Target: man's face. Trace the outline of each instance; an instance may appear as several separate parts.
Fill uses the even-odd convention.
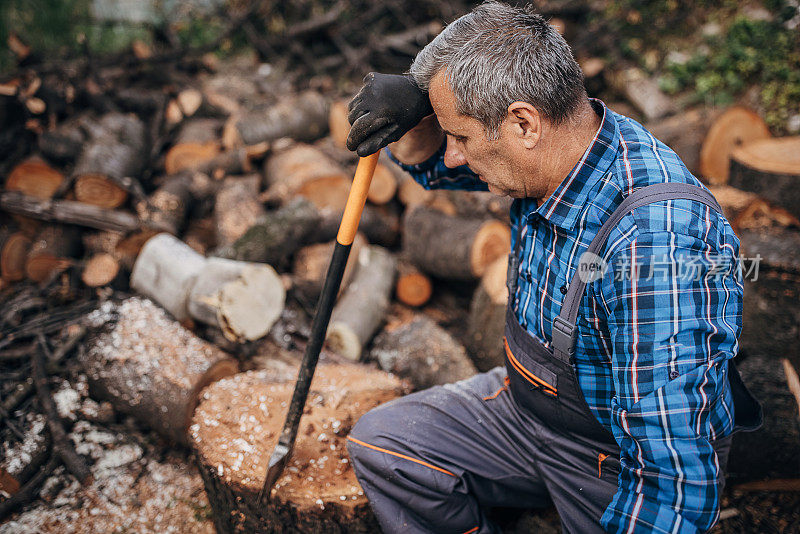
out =
[[[520,147],[509,133],[506,122],[501,126],[499,139],[488,141],[482,124],[476,119],[460,114],[456,111],[454,95],[450,89],[445,75],[443,71],[436,74],[431,81],[429,89],[429,97],[439,123],[447,136],[447,145],[444,160],[446,166],[452,168],[466,164],[487,184],[490,191],[495,194],[521,198],[529,196],[531,192],[526,185],[520,158]]]

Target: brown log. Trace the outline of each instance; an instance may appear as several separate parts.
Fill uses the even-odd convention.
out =
[[[391,204],[380,206],[373,206],[367,203],[364,207],[358,229],[366,236],[370,243],[391,248],[397,243],[400,231],[400,219],[397,209]],[[308,242],[328,241],[336,237],[342,218],[343,210],[323,209],[318,211],[320,218],[319,224],[313,230]]]
[[[450,214],[450,208],[440,208],[446,203],[451,204],[456,216],[470,218],[494,218],[510,225],[509,212],[513,198],[506,196],[499,196],[489,192],[477,191],[447,190],[437,190],[434,200],[428,205],[446,213]],[[437,197],[444,197],[440,202]]]
[[[15,226],[10,223],[6,223],[0,229],[0,277],[7,282],[13,282],[21,280],[25,277],[25,265],[28,253],[31,246],[31,241],[26,234],[18,230]]]
[[[71,120],[61,124],[54,129],[43,132],[38,139],[38,145],[39,149],[43,155],[51,160],[61,163],[72,163],[76,160],[80,153],[86,140],[86,135],[80,127],[80,119],[76,120]]]
[[[477,371],[462,345],[455,340],[452,336],[429,318],[423,315],[417,315],[409,322],[391,326],[375,338],[369,357],[378,363],[381,368],[401,378],[407,378],[418,391],[435,385],[450,383],[473,376]]]
[[[48,278],[53,272],[66,269],[72,264],[80,249],[80,237],[79,230],[72,226],[48,226],[43,229],[33,241],[25,263],[26,277],[36,282],[41,282]]]
[[[378,526],[352,469],[345,446],[346,436],[358,418],[368,410],[403,394],[405,389],[402,383],[391,375],[363,366],[321,363],[316,370],[309,398],[289,464],[277,482],[267,503],[259,502],[257,497],[263,483],[270,454],[277,442],[294,387],[292,379],[277,384],[275,375],[264,371],[252,371],[221,380],[205,390],[191,426],[191,438],[196,460],[213,510],[216,529],[221,534],[238,532],[269,533],[342,532],[363,533],[378,532]]]
[[[508,253],[510,246],[510,231],[508,226],[496,220],[476,219],[449,216],[435,210],[422,206],[418,206],[406,213],[404,220],[403,239],[403,249],[407,257],[422,270],[432,275],[444,278],[460,280],[472,280],[481,277],[490,263],[499,257]]]
[[[168,316],[163,310],[147,299],[134,297],[100,311],[89,319],[97,321],[109,320],[108,313],[116,313],[118,320],[90,339],[87,351],[80,358],[93,391],[102,398],[109,400],[118,411],[133,416],[172,441],[181,444],[187,444],[187,430],[201,390],[213,381],[237,372],[237,364],[223,352],[194,335]]]
[[[377,163],[374,173],[368,192],[367,197],[370,202],[377,205],[382,205],[387,203],[393,199],[397,190],[397,182],[394,174],[385,164]]]
[[[340,166],[315,147],[308,145],[299,144],[276,153],[267,160],[265,170],[268,188],[265,194],[267,198],[277,200],[283,203],[298,196],[306,197],[319,208],[343,209],[349,193],[351,180],[347,172]]]
[[[223,258],[254,262],[264,262],[276,267],[284,265],[294,252],[309,241],[308,239],[316,229],[320,221],[320,215],[317,209],[307,200],[300,197],[277,211],[269,212],[256,224],[247,230],[238,240],[228,247],[223,247],[216,251],[215,255]]]
[[[273,106],[261,111],[255,111],[239,117],[232,117],[226,125],[225,140],[226,149],[244,145],[249,146],[264,142],[269,142],[286,137],[298,141],[309,142],[324,136],[328,127],[328,103],[322,95],[313,91],[307,91],[295,96],[285,97]]]
[[[744,191],[728,185],[709,186],[709,188],[722,207],[726,217],[736,232],[761,228],[773,227],[800,226],[800,220],[786,210],[774,206],[754,193]]]
[[[700,154],[700,173],[710,183],[715,185],[728,183],[730,162],[731,155],[736,148],[748,142],[771,137],[768,127],[761,117],[749,109],[739,106],[734,106],[723,113],[713,122],[703,142]]]
[[[221,148],[219,139],[221,123],[215,119],[198,118],[185,122],[181,128],[172,147],[167,151],[164,164],[166,174],[174,174],[184,170],[192,170],[199,166],[208,162],[220,154]]]
[[[16,191],[0,192],[0,208],[8,212],[34,218],[45,221],[79,225],[102,230],[123,231],[130,231],[138,229],[143,226],[135,215],[125,211],[105,209],[85,203],[66,200],[50,200],[44,201],[24,195]]]
[[[144,245],[153,237],[160,232],[150,229],[141,229],[129,233],[118,242],[114,249],[114,256],[126,271],[132,271],[134,265]]]
[[[194,218],[190,220],[183,235],[183,241],[189,246],[200,254],[205,255],[211,250],[217,246],[216,241],[216,225],[213,217],[206,217],[204,218]]]
[[[753,141],[736,148],[731,155],[729,184],[733,186],[759,195],[777,206],[784,208],[796,217],[800,217],[800,136]]]
[[[109,285],[118,279],[121,273],[120,264],[112,255],[105,253],[101,253],[93,256],[87,260],[80,278],[87,287],[101,287]]]
[[[360,251],[358,258],[358,266],[352,281],[337,302],[333,310],[326,336],[326,341],[331,350],[352,361],[358,361],[361,357],[363,349],[382,324],[389,305],[396,272],[396,260],[388,250],[377,246],[367,246]]]
[[[74,187],[75,197],[78,201],[105,208],[115,208],[121,206],[126,200],[129,192],[136,192],[140,189],[137,180],[147,159],[147,136],[145,125],[134,115],[118,113],[111,113],[104,116],[93,129],[92,137],[86,144],[76,163],[73,173],[75,180]]]
[[[507,265],[507,256],[502,256],[494,261],[487,269],[473,295],[468,322],[466,346],[473,361],[479,371],[484,372],[504,363],[504,354],[503,339],[508,293],[506,285]]]
[[[141,220],[176,235],[182,230],[193,199],[192,191],[194,186],[194,182],[191,174],[180,174],[167,177],[164,183],[150,195],[147,201],[140,201],[136,203],[136,209]]]
[[[239,177],[230,177],[225,179],[216,196],[214,211],[217,241],[220,246],[228,246],[234,243],[266,213],[262,203],[258,200],[258,196],[261,178],[258,174]]]
[[[315,302],[320,295],[325,278],[335,245],[335,241],[309,245],[298,250],[294,257],[293,266],[293,286],[295,291],[301,295],[308,302]],[[352,245],[341,283],[339,294],[346,289],[357,267],[360,250],[367,245],[367,240],[361,233],[357,233]]]
[[[340,148],[346,149],[346,141],[350,131],[350,124],[348,120],[348,99],[343,99],[331,102],[328,120],[329,128],[329,134],[335,145]]]
[[[407,261],[400,261],[398,264],[398,274],[395,289],[395,296],[398,301],[409,306],[416,307],[422,306],[428,302],[433,292],[433,285],[430,278],[417,269],[413,264]]]
[[[39,157],[30,157],[13,168],[5,184],[5,189],[11,191],[19,191],[27,195],[43,200],[51,199],[64,181],[64,175],[49,165]]]
[[[433,190],[427,190],[403,170],[396,166],[397,170],[402,172],[402,176],[398,181],[398,190],[397,195],[400,202],[408,208],[418,205],[427,203],[431,201],[435,193]]]

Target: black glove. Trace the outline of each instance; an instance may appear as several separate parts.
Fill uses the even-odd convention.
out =
[[[364,85],[348,106],[348,119],[352,126],[346,143],[347,149],[357,152],[359,156],[365,157],[396,141],[418,124],[420,120],[433,112],[427,93],[421,90],[410,75],[392,75],[372,72],[364,77]]]

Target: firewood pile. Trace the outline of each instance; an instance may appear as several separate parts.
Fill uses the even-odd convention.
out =
[[[72,61],[57,69],[41,60],[0,85],[0,147],[11,155],[0,163],[0,359],[0,521],[41,497],[44,504],[15,517],[20,528],[47,530],[78,522],[106,532],[128,522],[135,531],[335,531],[370,532],[375,523],[347,459],[343,441],[356,419],[372,406],[411,391],[466,378],[502,364],[510,200],[485,193],[424,190],[382,153],[346,270],[294,458],[265,509],[254,502],[280,429],[358,158],[344,148],[348,96],[328,74],[363,74],[373,69],[399,70],[441,27],[435,20],[449,20],[467,9],[459,4],[418,1],[419,9],[397,10],[393,3],[339,2],[309,17],[285,2],[268,15],[250,6],[232,18],[260,55],[220,62],[198,50],[144,51],[126,58]],[[760,255],[760,280],[746,282],[742,352],[754,354],[741,371],[769,397],[767,427],[733,452],[732,473],[740,479],[800,477],[800,465],[790,452],[800,437],[795,414],[800,393],[797,326],[800,322],[800,198],[798,194],[800,139],[772,139],[761,118],[748,109],[678,111],[669,103],[646,96],[654,88],[633,73],[622,79],[585,59],[588,82],[604,76],[626,102],[645,117],[657,137],[672,145],[713,191],[739,236],[745,257]],[[559,522],[552,514],[520,521],[544,530]],[[775,452],[759,463],[748,456],[767,440]],[[355,31],[377,21],[374,32]]]

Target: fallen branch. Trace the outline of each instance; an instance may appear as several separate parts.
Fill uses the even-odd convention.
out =
[[[46,465],[40,471],[21,487],[19,491],[4,501],[0,502],[0,521],[20,507],[28,503],[38,496],[42,484],[58,465],[58,460],[56,456],[52,455]]]

